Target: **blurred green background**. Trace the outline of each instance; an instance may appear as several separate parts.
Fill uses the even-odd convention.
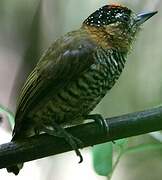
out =
[[[0,3],[0,91],[0,104],[4,105],[14,112],[16,108],[16,100],[19,94],[21,88],[27,76],[39,59],[43,51],[55,40],[62,35],[69,31],[79,28],[84,19],[96,9],[106,4],[113,2],[117,2],[125,5],[137,12],[157,10],[159,11],[157,15],[144,24],[144,26],[136,40],[128,57],[126,66],[118,82],[97,107],[94,111],[102,113],[106,117],[137,111],[152,107],[162,103],[162,79],[161,75],[162,63],[162,25],[161,21],[162,15],[162,1],[158,0],[135,0],[131,1],[125,0],[116,1],[100,0],[46,0],[42,1],[34,0],[1,0]],[[25,166],[18,177],[7,173],[5,170],[0,170],[0,177],[5,180],[9,179],[22,179],[24,180],[29,178],[35,180],[39,179],[42,180],[68,180],[88,178],[94,180],[107,179],[107,177],[97,175],[93,169],[92,162],[91,149],[87,148],[83,150],[84,162],[78,165],[74,152],[64,154],[46,158],[25,164]],[[162,152],[161,148],[149,149],[146,148],[145,150],[131,153],[125,153],[120,160],[112,176],[112,180],[124,179],[125,180],[136,180],[140,179],[145,180],[161,180],[162,174]],[[152,143],[160,143],[162,139],[159,134],[152,134],[129,138],[128,143],[129,147],[141,144]],[[0,143],[8,142],[11,137],[11,129],[5,115],[3,115],[6,120],[1,124],[0,133]]]

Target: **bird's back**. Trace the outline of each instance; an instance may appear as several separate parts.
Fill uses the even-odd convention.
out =
[[[89,37],[86,31],[80,28],[79,30],[68,33],[60,38],[48,48],[39,61],[37,65],[31,73],[28,78],[22,89],[18,103],[15,119],[15,125],[13,133],[13,138],[15,139],[20,138],[24,136],[28,136],[28,132],[34,129],[37,123],[40,123],[44,118],[49,119],[50,109],[51,102],[55,102],[54,107],[52,104],[51,108],[55,108],[52,114],[57,114],[58,110],[60,115],[62,113],[61,106],[59,109],[59,103],[61,103],[61,98],[62,97],[58,98],[60,92],[63,92],[68,87],[83,74],[84,74],[94,62],[93,55],[96,45]]]

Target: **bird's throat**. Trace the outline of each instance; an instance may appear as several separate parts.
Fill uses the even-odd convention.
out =
[[[109,28],[99,27],[88,26],[83,25],[83,27],[82,28],[86,29],[85,30],[90,36],[97,44],[98,45],[105,49],[118,49],[119,51],[127,53],[130,48],[131,43],[130,39],[127,38],[127,34],[122,32],[117,28],[116,29],[111,27],[111,25]]]

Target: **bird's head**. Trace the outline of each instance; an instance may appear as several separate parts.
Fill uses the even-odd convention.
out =
[[[88,17],[83,23],[83,27],[87,28],[87,29],[92,35],[101,45],[113,48],[119,48],[127,51],[131,44],[133,39],[134,39],[136,34],[139,30],[142,24],[147,20],[157,13],[157,11],[151,12],[146,13],[136,14],[131,10],[126,7],[122,6],[118,4],[111,4],[113,5],[108,5],[104,6],[97,10]]]

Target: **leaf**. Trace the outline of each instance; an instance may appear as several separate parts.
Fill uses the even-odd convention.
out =
[[[109,142],[107,143],[106,143],[94,146],[92,150],[93,154],[93,165],[94,169],[96,172],[98,174],[102,176],[108,176],[112,171],[112,156],[113,156],[112,152],[113,152],[112,148],[112,144],[113,143]]]
[[[120,154],[121,151],[123,154],[126,148],[127,148],[128,140],[127,138],[123,138],[123,139],[116,140],[114,143],[113,149],[116,153],[118,150]]]
[[[114,145],[120,146],[121,147],[126,146],[128,141],[127,138],[123,138],[123,139],[116,140]]]
[[[0,106],[0,113],[4,114],[2,113],[6,114],[6,115],[8,119],[12,129],[13,129],[14,125],[14,114],[7,108],[1,105]]]
[[[162,144],[160,143],[156,144],[154,143],[150,143],[148,144],[141,144],[133,147],[127,148],[125,153],[135,153],[140,152],[153,150],[162,149]]]

